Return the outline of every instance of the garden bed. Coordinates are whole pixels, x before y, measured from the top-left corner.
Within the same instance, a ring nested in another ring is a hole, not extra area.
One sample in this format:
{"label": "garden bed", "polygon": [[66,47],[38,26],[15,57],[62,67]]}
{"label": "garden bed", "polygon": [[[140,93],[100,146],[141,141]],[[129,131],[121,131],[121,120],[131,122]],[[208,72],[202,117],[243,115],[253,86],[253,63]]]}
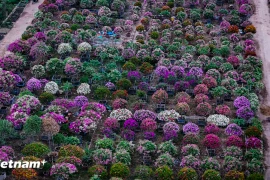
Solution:
{"label": "garden bed", "polygon": [[[81,0],[80,2],[70,1],[44,2],[39,8],[32,23],[23,34],[21,39],[10,44],[8,50],[14,53],[1,58],[0,100],[2,104],[0,112],[6,120],[0,120],[0,127],[7,127],[0,132],[4,134],[0,142],[3,146],[0,151],[8,159],[45,159],[49,162],[40,170],[29,170],[31,177],[51,175],[47,178],[93,179],[156,179],[160,180],[181,179],[188,173],[188,179],[199,179],[203,178],[230,179],[237,177],[249,179],[260,178],[264,172],[263,156],[262,129],[261,121],[256,116],[259,104],[258,95],[264,87],[262,80],[262,62],[256,55],[253,36],[257,29],[248,21],[254,10],[248,1],[201,1],[193,0],[186,4],[181,1],[157,2],[153,1],[137,2],[117,0],[112,1],[98,0],[95,4],[90,0]],[[17,179],[25,178],[20,169],[6,172]],[[68,167],[68,171],[62,172],[61,166]]]}

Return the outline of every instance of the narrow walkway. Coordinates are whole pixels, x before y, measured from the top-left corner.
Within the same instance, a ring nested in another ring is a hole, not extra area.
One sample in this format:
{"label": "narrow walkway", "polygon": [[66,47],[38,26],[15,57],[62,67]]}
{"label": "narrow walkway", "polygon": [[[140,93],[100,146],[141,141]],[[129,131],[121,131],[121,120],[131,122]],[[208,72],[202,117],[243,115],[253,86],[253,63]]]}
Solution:
{"label": "narrow walkway", "polygon": [[42,5],[43,0],[39,0],[39,2],[32,4],[32,2],[31,2],[28,4],[27,5],[22,13],[20,18],[14,23],[13,27],[4,38],[1,42],[0,40],[0,57],[4,56],[5,53],[6,55],[7,48],[9,44],[20,38],[24,31],[26,30],[27,26],[31,25],[32,20],[34,19],[34,14],[38,11],[38,7],[41,3]]}
{"label": "narrow walkway", "polygon": [[[257,50],[257,55],[258,53],[263,62],[263,78],[264,82],[267,92],[267,97],[261,103],[266,104],[264,105],[270,106],[270,19],[269,8],[267,4],[267,0],[255,0],[253,1],[256,7],[256,11],[254,15],[250,18],[251,22],[256,26],[257,32],[255,35],[255,39],[260,47]],[[266,166],[265,177],[266,180],[270,179],[270,123],[268,122],[264,123],[263,122],[264,134],[267,141],[268,147],[267,151],[265,153],[265,160],[264,162]],[[266,117],[259,113],[259,116],[263,121]]]}

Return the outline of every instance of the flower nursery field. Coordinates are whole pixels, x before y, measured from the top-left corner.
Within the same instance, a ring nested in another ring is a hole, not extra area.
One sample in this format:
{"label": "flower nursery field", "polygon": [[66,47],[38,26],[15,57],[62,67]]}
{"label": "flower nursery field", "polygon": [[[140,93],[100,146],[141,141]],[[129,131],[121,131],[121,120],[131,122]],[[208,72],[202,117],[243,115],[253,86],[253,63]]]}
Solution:
{"label": "flower nursery field", "polygon": [[264,180],[264,157],[263,130],[261,121],[257,116],[260,95],[264,87],[262,80],[262,60],[257,56],[254,35],[257,29],[249,20],[255,9],[253,2],[246,0],[172,0],[165,1],[93,0],[45,0],[40,6],[32,22],[19,39],[10,44],[7,49],[10,53],[0,58],[0,161],[16,160],[29,161],[47,161],[41,169],[0,169],[0,178],[7,176],[7,179],[41,179],[140,180],[195,180],[199,179],[208,180]]}

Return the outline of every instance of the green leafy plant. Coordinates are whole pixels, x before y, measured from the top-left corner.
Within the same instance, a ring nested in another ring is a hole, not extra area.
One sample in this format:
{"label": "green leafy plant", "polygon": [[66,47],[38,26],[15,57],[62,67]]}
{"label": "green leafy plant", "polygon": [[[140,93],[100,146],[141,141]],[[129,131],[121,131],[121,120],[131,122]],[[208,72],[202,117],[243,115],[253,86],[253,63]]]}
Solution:
{"label": "green leafy plant", "polygon": [[93,165],[95,166],[91,166],[88,170],[88,175],[91,177],[95,175],[98,175],[100,179],[104,180],[107,179],[108,175],[107,171],[103,166],[99,165]]}
{"label": "green leafy plant", "polygon": [[40,133],[42,124],[42,120],[36,115],[32,116],[31,116],[27,119],[25,124],[24,125],[23,131],[29,136],[38,135]]}
{"label": "green leafy plant", "polygon": [[160,166],[162,167],[157,168],[155,172],[155,176],[157,180],[172,180],[173,178],[173,173],[172,169],[171,169],[167,166]]}
{"label": "green leafy plant", "polygon": [[196,180],[198,179],[198,175],[196,171],[192,168],[185,167],[181,169],[180,170],[178,173],[178,179],[181,180]]}
{"label": "green leafy plant", "polygon": [[43,157],[49,153],[50,151],[50,150],[47,145],[44,144],[39,142],[34,142],[32,143],[27,145],[23,148],[22,153],[23,155],[28,156],[34,156],[39,158]]}
{"label": "green leafy plant", "polygon": [[53,101],[55,97],[54,96],[52,93],[47,92],[43,92],[39,97],[40,102],[44,104],[48,104],[52,101]]}
{"label": "green leafy plant", "polygon": [[106,99],[110,97],[111,93],[109,89],[107,87],[103,86],[101,86],[97,87],[97,88],[94,92],[96,98],[99,99]]}
{"label": "green leafy plant", "polygon": [[141,179],[149,179],[151,178],[153,174],[153,170],[149,167],[144,165],[140,165],[135,168],[135,173],[134,173],[136,177],[136,178]]}
{"label": "green leafy plant", "polygon": [[129,167],[126,165],[122,163],[117,163],[113,164],[110,170],[110,174],[112,177],[116,177],[125,178],[129,176],[130,172]]}

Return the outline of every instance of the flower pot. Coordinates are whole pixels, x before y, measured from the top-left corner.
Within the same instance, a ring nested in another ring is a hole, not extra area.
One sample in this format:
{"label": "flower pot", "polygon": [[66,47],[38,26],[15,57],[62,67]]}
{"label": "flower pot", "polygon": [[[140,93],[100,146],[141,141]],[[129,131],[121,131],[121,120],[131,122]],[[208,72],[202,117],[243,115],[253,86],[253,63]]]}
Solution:
{"label": "flower pot", "polygon": [[22,81],[22,82],[17,83],[16,86],[20,88],[24,87],[25,86],[25,82]]}
{"label": "flower pot", "polygon": [[14,126],[14,129],[20,131],[23,129],[23,124],[19,124],[19,125]]}
{"label": "flower pot", "polygon": [[3,106],[2,108],[1,106],[0,113],[0,114],[4,114],[3,115],[7,114],[7,107]]}
{"label": "flower pot", "polygon": [[186,123],[186,121],[184,117],[180,117],[177,119],[177,123],[183,125],[187,124]]}
{"label": "flower pot", "polygon": [[20,91],[20,89],[19,88],[15,88],[11,90],[10,93],[11,94],[16,96],[19,95]]}
{"label": "flower pot", "polygon": [[203,119],[199,119],[197,123],[199,125],[197,126],[205,127],[206,125],[206,121]]}
{"label": "flower pot", "polygon": [[0,172],[0,180],[2,180],[6,179],[6,172]]}
{"label": "flower pot", "polygon": [[217,155],[216,154],[215,149],[211,149],[207,148],[207,150],[209,157],[213,157]]}
{"label": "flower pot", "polygon": [[51,137],[46,135],[42,135],[41,138],[42,141],[48,141],[52,138]]}
{"label": "flower pot", "polygon": [[52,77],[52,81],[56,82],[58,84],[62,83],[61,82],[61,76],[57,75],[53,75]]}

